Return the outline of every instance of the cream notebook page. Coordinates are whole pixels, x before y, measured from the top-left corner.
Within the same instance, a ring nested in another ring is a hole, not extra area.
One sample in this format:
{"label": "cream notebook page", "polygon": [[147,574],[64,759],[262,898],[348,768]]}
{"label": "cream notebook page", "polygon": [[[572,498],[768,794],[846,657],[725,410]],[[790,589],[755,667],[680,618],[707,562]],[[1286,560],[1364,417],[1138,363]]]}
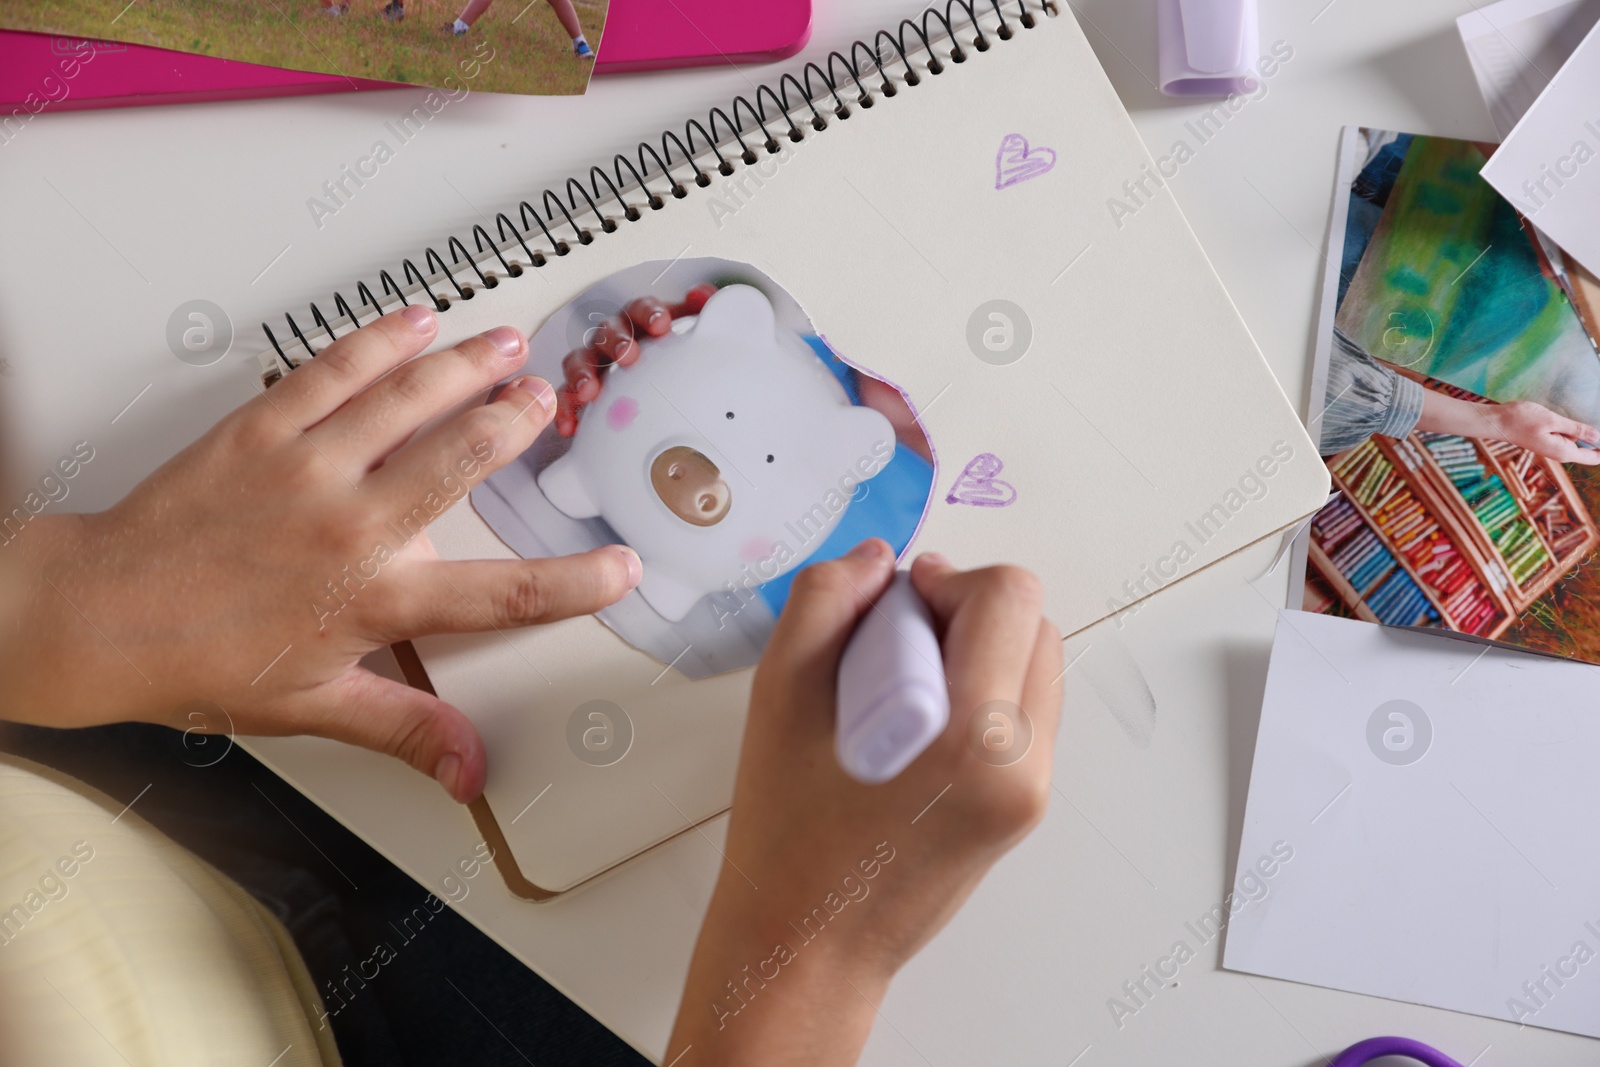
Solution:
{"label": "cream notebook page", "polygon": [[[1019,562],[1043,577],[1049,616],[1069,634],[1311,513],[1326,498],[1328,474],[1169,193],[1160,189],[1140,206],[1122,191],[1152,163],[1071,13],[1040,17],[1026,30],[1007,4],[1013,37],[999,40],[992,11],[983,17],[991,47],[977,52],[969,24],[957,24],[967,57],[885,98],[879,74],[864,78],[876,102],[839,119],[825,90],[817,102],[829,125],[817,132],[805,102],[793,113],[805,139],[789,144],[783,119],[767,124],[787,145],[731,212],[722,176],[700,189],[686,166],[675,167],[687,193],[642,216],[592,240],[443,313],[441,346],[507,321],[531,333],[596,282],[637,264],[717,257],[751,265],[794,295],[835,353],[903,389],[931,441],[937,463],[930,505],[910,550],[939,550],[963,566]],[[525,631],[417,642],[436,691],[468,713],[483,730],[492,762],[487,794],[524,875],[544,889],[563,890],[723,809],[729,803],[751,672],[747,668],[696,682],[632,647],[592,617]],[[612,766],[592,767],[572,755],[567,730],[575,708],[602,699],[627,711],[632,747]],[[1004,366],[979,358],[968,334],[980,307],[998,299],[1016,306],[1032,327],[1026,355]],[[431,527],[435,544],[446,558],[508,557],[513,554],[471,507],[456,506]],[[982,497],[1010,499],[1009,506],[971,506],[975,478]]]}

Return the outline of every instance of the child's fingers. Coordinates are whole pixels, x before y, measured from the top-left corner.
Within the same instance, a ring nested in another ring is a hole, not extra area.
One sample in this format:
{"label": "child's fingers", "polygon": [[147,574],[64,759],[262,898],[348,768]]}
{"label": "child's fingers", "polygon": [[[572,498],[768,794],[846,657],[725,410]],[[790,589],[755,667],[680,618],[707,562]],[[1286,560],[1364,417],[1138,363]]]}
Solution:
{"label": "child's fingers", "polygon": [[1558,416],[1560,420],[1559,432],[1576,440],[1592,443],[1600,443],[1600,431],[1594,427],[1574,420]]}
{"label": "child's fingers", "polygon": [[400,367],[351,400],[307,433],[319,450],[354,478],[365,474],[406,441],[425,423],[438,417],[510,373],[526,360],[527,344],[521,332],[504,325],[462,342],[456,347],[417,358]]}
{"label": "child's fingers", "polygon": [[[987,788],[985,803],[973,813],[975,828],[992,845],[1007,847],[1025,835],[1047,812],[1051,790],[1051,775],[1062,702],[1062,646],[1059,632],[1047,621],[1041,621],[1028,648],[1030,657],[1016,708],[982,708],[982,717],[975,721],[971,711],[964,716],[953,710],[951,729],[939,742],[947,754],[958,750]],[[992,766],[971,767],[978,759],[970,746],[980,745],[992,755],[982,761]]]}
{"label": "child's fingers", "polygon": [[486,776],[486,756],[481,736],[462,712],[431,694],[357,668],[312,692],[309,705],[295,710],[294,731],[332,739],[392,755],[440,782],[456,801],[466,803],[481,794]]}
{"label": "child's fingers", "polygon": [[636,360],[638,353],[638,344],[634,336],[634,326],[626,318],[621,317],[602,325],[594,331],[588,349],[593,352],[598,366],[602,368],[615,363],[626,365]]}
{"label": "child's fingers", "polygon": [[579,402],[585,403],[594,399],[600,391],[599,365],[592,350],[586,348],[575,350],[564,357],[562,365],[567,386]]}
{"label": "child's fingers", "polygon": [[1008,565],[967,572],[956,571],[945,559],[923,556],[912,567],[912,583],[928,605],[940,629],[946,676],[951,688],[952,718],[962,723],[979,706],[995,699],[1019,704],[1042,617],[1042,592],[1038,579],[1028,571]]}
{"label": "child's fingers", "polygon": [[388,521],[426,525],[483,480],[522,453],[552,419],[558,402],[549,384],[535,377],[520,377],[499,393],[495,401],[462,413],[391,455],[362,485],[383,501]]}
{"label": "child's fingers", "polygon": [[394,640],[439,633],[474,633],[548,623],[594,613],[616,602],[636,586],[642,571],[638,555],[624,545],[610,545],[573,556],[534,560],[432,561],[407,570],[403,587],[398,582],[384,597],[373,601],[384,617],[366,621]]}
{"label": "child's fingers", "polygon": [[253,403],[268,406],[290,421],[296,429],[306,430],[334,412],[389,371],[422,351],[437,333],[438,319],[430,307],[414,305],[384,316],[334,342],[311,361],[295,369]]}
{"label": "child's fingers", "polygon": [[[862,542],[846,556],[807,567],[795,577],[788,600],[772,634],[759,669],[760,676],[774,680],[784,690],[806,685],[831,693],[842,652],[856,624],[887,586],[893,575],[894,553],[884,541],[875,538]],[[831,729],[833,723],[821,724]]]}
{"label": "child's fingers", "polygon": [[558,390],[558,406],[553,421],[560,437],[571,437],[575,435],[578,423],[578,415],[583,406],[570,389]]}
{"label": "child's fingers", "polygon": [[708,282],[699,284],[688,291],[682,304],[676,305],[669,309],[674,318],[690,315],[698,315],[712,296],[717,292],[718,287],[713,283]]}
{"label": "child's fingers", "polygon": [[1600,451],[1578,447],[1577,445],[1563,440],[1558,447],[1559,454],[1552,457],[1563,463],[1571,463],[1581,465],[1595,465],[1600,464]]}
{"label": "child's fingers", "polygon": [[642,297],[631,302],[624,308],[624,315],[632,323],[637,336],[660,337],[670,332],[673,315],[662,301],[654,297]]}
{"label": "child's fingers", "polygon": [[1029,716],[1034,732],[1033,746],[1047,755],[1052,755],[1062,711],[1064,684],[1064,649],[1060,632],[1048,619],[1042,619],[1039,624],[1031,661],[1024,681],[1021,705]]}

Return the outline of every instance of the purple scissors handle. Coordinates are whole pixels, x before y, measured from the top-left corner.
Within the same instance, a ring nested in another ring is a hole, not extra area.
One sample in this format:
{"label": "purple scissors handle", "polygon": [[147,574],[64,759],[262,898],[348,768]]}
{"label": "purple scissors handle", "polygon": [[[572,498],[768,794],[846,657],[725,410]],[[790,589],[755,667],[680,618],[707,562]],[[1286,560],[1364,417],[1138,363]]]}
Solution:
{"label": "purple scissors handle", "polygon": [[1422,1063],[1429,1067],[1463,1067],[1459,1062],[1436,1049],[1419,1041],[1395,1036],[1381,1036],[1362,1041],[1345,1050],[1330,1062],[1329,1067],[1358,1067],[1385,1056],[1406,1056]]}

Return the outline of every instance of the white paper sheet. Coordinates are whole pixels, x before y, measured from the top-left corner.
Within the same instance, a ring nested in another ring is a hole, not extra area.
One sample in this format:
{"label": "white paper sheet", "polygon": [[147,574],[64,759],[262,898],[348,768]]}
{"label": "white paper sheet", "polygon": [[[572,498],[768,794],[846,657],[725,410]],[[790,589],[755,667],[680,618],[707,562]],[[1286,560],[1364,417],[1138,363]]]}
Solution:
{"label": "white paper sheet", "polygon": [[1458,18],[1458,28],[1481,91],[1500,137],[1507,137],[1590,30],[1600,19],[1600,0],[1500,0]]}
{"label": "white paper sheet", "polygon": [[1544,233],[1592,272],[1600,271],[1600,29],[1597,25],[1588,34],[1507,137],[1482,171],[1482,175]]}
{"label": "white paper sheet", "polygon": [[1222,962],[1230,969],[1600,1037],[1600,858],[1594,814],[1600,810],[1600,710],[1594,699],[1600,668],[1327,616],[1284,611],[1279,620],[1265,693],[1239,855],[1240,880],[1258,860],[1287,844],[1293,859],[1273,865],[1262,898],[1232,917]]}

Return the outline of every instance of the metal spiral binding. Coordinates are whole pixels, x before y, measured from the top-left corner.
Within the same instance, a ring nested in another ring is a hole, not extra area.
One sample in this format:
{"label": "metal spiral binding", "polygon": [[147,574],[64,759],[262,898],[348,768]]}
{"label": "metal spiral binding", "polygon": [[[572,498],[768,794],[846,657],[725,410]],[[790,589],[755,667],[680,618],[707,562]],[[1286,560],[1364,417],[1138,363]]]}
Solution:
{"label": "metal spiral binding", "polygon": [[[354,307],[338,292],[333,295],[336,317],[328,320],[316,303],[309,304],[316,335],[336,340],[336,328],[361,329],[360,313],[370,305],[375,318],[385,313],[384,300],[394,297],[388,311],[425,297],[440,313],[448,310],[453,299],[470,300],[479,288],[496,288],[503,277],[515,278],[571,251],[571,241],[587,246],[596,238],[579,221],[591,215],[605,234],[617,231],[619,223],[604,208],[619,209],[622,221],[638,221],[644,208],[660,211],[668,197],[687,197],[687,179],[704,189],[713,182],[709,170],[726,177],[736,173],[734,160],[750,167],[760,160],[747,137],[759,129],[762,138],[755,142],[771,156],[782,149],[770,126],[793,142],[804,141],[803,124],[818,132],[828,129],[828,114],[844,122],[855,107],[872,108],[876,96],[863,79],[878,79],[877,92],[887,98],[922,82],[916,57],[927,74],[937,76],[945,70],[945,62],[965,63],[971,51],[988,52],[992,37],[1005,42],[1014,36],[1013,22],[1024,30],[1038,26],[1037,15],[1056,16],[1056,0],[946,0],[942,11],[929,6],[918,20],[903,19],[895,31],[880,30],[870,43],[857,39],[846,52],[831,51],[824,67],[809,61],[798,75],[786,71],[776,84],[757,87],[754,104],[742,94],[734,99],[732,114],[713,106],[705,124],[690,118],[681,139],[672,129],[662,132],[660,152],[648,141],[637,144],[637,166],[625,153],[614,156],[610,171],[591,165],[587,182],[571,177],[565,183],[566,199],[552,189],[541,192],[542,211],[526,200],[519,204],[520,227],[502,211],[496,217],[497,240],[481,224],[472,227],[473,253],[459,237],[448,238],[449,262],[432,247],[425,249],[423,268],[410,259],[402,261],[403,285],[386,270],[379,271],[383,294],[377,297],[364,280],[357,283],[358,306]],[[306,356],[292,359],[266,322],[261,326],[279,362],[267,376],[268,384],[318,352],[291,314],[285,313],[288,329]],[[679,169],[686,165],[693,173],[682,180],[673,172],[675,151]],[[964,45],[956,33],[964,25],[977,35]],[[667,182],[665,195],[648,184],[652,178]],[[998,25],[985,29],[986,8],[991,9]],[[536,226],[543,240],[530,247],[529,236]],[[626,196],[637,191],[644,199],[630,204]],[[747,114],[750,125],[741,124],[741,113]]]}

